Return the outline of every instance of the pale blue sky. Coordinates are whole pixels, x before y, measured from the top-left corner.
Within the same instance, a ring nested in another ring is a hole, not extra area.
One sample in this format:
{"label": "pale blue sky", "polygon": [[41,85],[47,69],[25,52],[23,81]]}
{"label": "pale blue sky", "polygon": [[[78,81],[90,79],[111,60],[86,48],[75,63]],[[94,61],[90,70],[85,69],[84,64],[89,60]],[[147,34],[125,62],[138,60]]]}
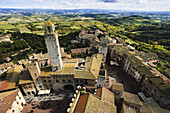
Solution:
{"label": "pale blue sky", "polygon": [[33,8],[58,9],[96,9],[116,9],[125,10],[144,11],[170,11],[170,0],[0,0],[0,8]]}

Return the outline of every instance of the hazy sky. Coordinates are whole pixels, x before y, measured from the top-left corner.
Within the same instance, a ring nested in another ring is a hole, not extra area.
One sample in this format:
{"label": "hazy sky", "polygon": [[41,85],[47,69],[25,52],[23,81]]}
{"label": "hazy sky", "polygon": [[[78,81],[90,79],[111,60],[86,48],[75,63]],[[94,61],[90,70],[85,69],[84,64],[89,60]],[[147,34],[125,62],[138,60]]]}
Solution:
{"label": "hazy sky", "polygon": [[170,11],[170,0],[0,0],[0,8],[40,8],[59,9],[88,9],[117,9],[126,10],[145,11]]}

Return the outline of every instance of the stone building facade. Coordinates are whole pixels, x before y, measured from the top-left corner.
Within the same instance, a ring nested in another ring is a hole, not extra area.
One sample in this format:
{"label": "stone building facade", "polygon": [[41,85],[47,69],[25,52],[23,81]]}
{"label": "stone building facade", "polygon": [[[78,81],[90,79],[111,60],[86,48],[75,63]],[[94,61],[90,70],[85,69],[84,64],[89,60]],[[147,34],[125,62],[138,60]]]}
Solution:
{"label": "stone building facade", "polygon": [[[169,98],[170,93],[169,91],[170,85],[168,79],[165,79],[165,77],[160,76],[155,73],[154,72],[153,67],[150,67],[147,62],[145,62],[146,60],[138,56],[137,52],[133,51],[129,51],[125,49],[119,48],[116,48],[112,49],[112,54],[110,54],[111,61],[112,59],[115,61],[119,62],[125,71],[134,81],[137,85],[141,87],[141,89],[143,92],[147,97],[152,97],[161,107],[165,108],[170,109],[170,96]],[[149,61],[150,60],[152,60],[151,58],[155,59],[155,57],[150,57]],[[145,55],[148,56],[148,54]],[[144,55],[143,56],[144,58]]]}

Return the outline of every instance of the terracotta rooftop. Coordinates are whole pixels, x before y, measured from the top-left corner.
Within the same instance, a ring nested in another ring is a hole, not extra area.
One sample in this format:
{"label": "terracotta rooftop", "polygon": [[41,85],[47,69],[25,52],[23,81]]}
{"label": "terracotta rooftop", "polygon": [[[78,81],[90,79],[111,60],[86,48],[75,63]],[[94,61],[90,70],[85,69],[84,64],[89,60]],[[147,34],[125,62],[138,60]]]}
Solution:
{"label": "terracotta rooftop", "polygon": [[94,94],[89,93],[88,99],[87,102],[85,109],[85,112],[83,113],[116,113],[116,106],[114,104],[108,103],[108,102],[104,100],[104,101],[100,99],[93,95]]}
{"label": "terracotta rooftop", "polygon": [[102,101],[103,101],[112,105],[116,104],[115,103],[115,98],[114,93],[104,87],[102,89],[102,96],[101,97]]}
{"label": "terracotta rooftop", "polygon": [[16,66],[12,68],[9,69],[7,73],[7,75],[5,79],[7,80],[0,82],[0,91],[10,89],[16,88],[17,84],[18,86],[20,75],[20,73],[22,69],[22,67],[23,66],[20,65]]}
{"label": "terracotta rooftop", "polygon": [[86,104],[88,99],[89,94],[87,93],[88,94],[84,94],[80,96],[78,103],[75,110],[75,113],[84,113],[85,111]]}
{"label": "terracotta rooftop", "polygon": [[90,50],[90,48],[78,48],[76,49],[71,49],[71,53],[74,54],[82,53],[86,53],[86,50]]}
{"label": "terracotta rooftop", "polygon": [[0,91],[8,89],[9,82],[4,80],[5,81],[1,81],[0,84]]}
{"label": "terracotta rooftop", "polygon": [[96,95],[98,98],[101,98],[102,94],[102,88],[97,88]]}
{"label": "terracotta rooftop", "polygon": [[0,104],[1,102],[0,107],[0,113],[6,113],[7,110],[11,108],[9,107],[11,107],[13,103],[15,98],[16,98],[16,96],[18,93],[19,89],[15,89],[15,90],[4,92],[0,93],[0,99],[1,97]]}

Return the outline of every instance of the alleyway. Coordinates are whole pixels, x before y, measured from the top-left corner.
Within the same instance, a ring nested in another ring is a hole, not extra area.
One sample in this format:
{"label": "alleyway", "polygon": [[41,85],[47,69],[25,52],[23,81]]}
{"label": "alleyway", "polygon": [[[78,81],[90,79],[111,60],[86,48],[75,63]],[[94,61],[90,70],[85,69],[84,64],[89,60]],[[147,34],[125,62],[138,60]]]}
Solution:
{"label": "alleyway", "polygon": [[[123,67],[117,66],[111,66],[110,63],[110,58],[107,58],[106,65],[107,72],[106,83],[107,86],[111,86],[112,81],[113,82],[122,83],[124,86],[124,91],[125,91],[136,94],[139,92],[141,92],[141,90],[139,86],[137,86],[130,76],[121,68]],[[109,73],[113,73],[116,72],[117,76],[113,77],[109,76],[112,75]]]}

